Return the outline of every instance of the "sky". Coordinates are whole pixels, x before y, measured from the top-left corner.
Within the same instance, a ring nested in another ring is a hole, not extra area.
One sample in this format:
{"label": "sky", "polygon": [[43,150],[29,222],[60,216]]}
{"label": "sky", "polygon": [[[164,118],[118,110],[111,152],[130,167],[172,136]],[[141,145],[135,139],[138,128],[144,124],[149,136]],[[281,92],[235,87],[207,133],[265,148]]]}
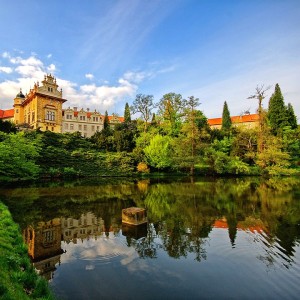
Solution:
{"label": "sky", "polygon": [[0,0],[0,109],[8,109],[12,108],[14,98],[21,88],[25,95],[36,81],[42,82],[44,75],[50,73],[56,77],[58,85],[63,91],[63,97],[68,100],[63,107],[89,108],[103,113],[107,110],[109,114],[116,113],[123,117],[125,102],[132,104],[137,94],[153,95],[156,103],[166,94],[172,92],[179,94],[184,98],[193,96],[200,99],[200,108],[208,118],[221,117],[224,101],[227,101],[231,116],[239,115],[248,110],[255,114],[258,104],[256,99],[246,99],[254,94],[257,86],[271,86],[263,103],[267,109],[269,99],[275,88],[276,82],[280,86],[285,102],[293,105],[299,124],[300,118],[300,0],[88,0],[54,0],[50,1],[26,0]]}

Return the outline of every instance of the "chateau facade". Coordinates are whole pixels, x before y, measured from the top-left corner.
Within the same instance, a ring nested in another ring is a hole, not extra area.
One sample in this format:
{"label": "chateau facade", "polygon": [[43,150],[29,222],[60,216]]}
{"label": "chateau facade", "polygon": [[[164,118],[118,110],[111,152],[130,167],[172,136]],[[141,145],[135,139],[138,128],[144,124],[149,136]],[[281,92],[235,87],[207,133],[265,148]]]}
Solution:
{"label": "chateau facade", "polygon": [[62,98],[62,90],[58,91],[58,86],[54,77],[51,75],[45,75],[41,86],[37,83],[35,83],[33,89],[30,89],[29,93],[25,96],[21,91],[17,94],[14,100],[14,122],[16,125],[27,124],[31,129],[39,129],[43,131],[49,130],[60,134],[62,127],[62,104],[68,100]]}
{"label": "chateau facade", "polygon": [[[62,89],[58,90],[58,86],[56,82],[56,78],[50,74],[45,75],[41,85],[37,82],[28,94],[24,95],[21,90],[16,96],[14,100],[14,108],[7,110],[0,110],[0,119],[14,123],[18,126],[33,129],[39,129],[44,132],[48,130],[57,133],[70,133],[79,132],[84,137],[90,137],[103,129],[104,116],[95,110],[93,113],[88,110],[79,110],[75,107],[73,108],[63,109],[62,106],[67,100],[63,98]],[[124,121],[124,118],[113,115],[109,117],[110,125],[113,129],[115,125]]]}

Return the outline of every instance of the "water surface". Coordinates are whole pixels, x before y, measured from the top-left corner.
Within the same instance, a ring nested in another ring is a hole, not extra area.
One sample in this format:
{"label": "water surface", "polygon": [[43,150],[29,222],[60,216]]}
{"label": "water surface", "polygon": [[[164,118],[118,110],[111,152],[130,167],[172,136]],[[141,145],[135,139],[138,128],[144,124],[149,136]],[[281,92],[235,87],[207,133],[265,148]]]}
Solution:
{"label": "water surface", "polygon": [[[16,222],[20,224],[32,261],[39,272],[48,279],[55,294],[62,299],[216,299],[299,299],[300,266],[300,180],[295,178],[264,180],[256,178],[244,179],[187,179],[122,180],[91,182],[62,182],[30,187],[7,187],[0,190],[0,199],[8,205]],[[147,208],[148,223],[137,227],[122,224],[121,209],[132,206]]]}

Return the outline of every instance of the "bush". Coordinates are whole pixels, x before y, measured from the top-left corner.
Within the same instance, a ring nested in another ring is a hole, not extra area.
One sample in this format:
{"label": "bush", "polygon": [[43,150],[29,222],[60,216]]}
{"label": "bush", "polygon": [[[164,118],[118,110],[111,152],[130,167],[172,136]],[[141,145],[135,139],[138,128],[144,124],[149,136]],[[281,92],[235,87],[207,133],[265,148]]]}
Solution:
{"label": "bush", "polygon": [[141,173],[149,173],[150,171],[149,167],[148,166],[145,162],[140,162],[137,166],[137,171]]}

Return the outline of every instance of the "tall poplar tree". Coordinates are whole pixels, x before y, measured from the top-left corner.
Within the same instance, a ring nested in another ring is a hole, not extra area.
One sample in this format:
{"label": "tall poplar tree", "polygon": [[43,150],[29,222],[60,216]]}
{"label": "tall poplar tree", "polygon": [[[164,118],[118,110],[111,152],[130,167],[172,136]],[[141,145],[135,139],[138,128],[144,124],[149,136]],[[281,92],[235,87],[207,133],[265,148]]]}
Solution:
{"label": "tall poplar tree", "polygon": [[109,128],[109,122],[108,113],[109,112],[105,111],[105,114],[103,126],[104,131],[108,130]]}
{"label": "tall poplar tree", "polygon": [[229,110],[228,107],[226,100],[224,103],[222,117],[222,131],[227,132],[229,132],[232,126],[232,123]]}
{"label": "tall poplar tree", "polygon": [[272,95],[269,100],[268,113],[267,115],[271,129],[271,132],[276,135],[279,131],[281,129],[285,126],[288,126],[289,124],[288,122],[287,109],[284,102],[284,98],[281,92],[281,90],[278,84],[276,84],[274,93]]}
{"label": "tall poplar tree", "polygon": [[129,106],[127,102],[126,102],[125,106],[124,117],[124,122],[126,123],[130,123],[131,121],[130,107]]}

